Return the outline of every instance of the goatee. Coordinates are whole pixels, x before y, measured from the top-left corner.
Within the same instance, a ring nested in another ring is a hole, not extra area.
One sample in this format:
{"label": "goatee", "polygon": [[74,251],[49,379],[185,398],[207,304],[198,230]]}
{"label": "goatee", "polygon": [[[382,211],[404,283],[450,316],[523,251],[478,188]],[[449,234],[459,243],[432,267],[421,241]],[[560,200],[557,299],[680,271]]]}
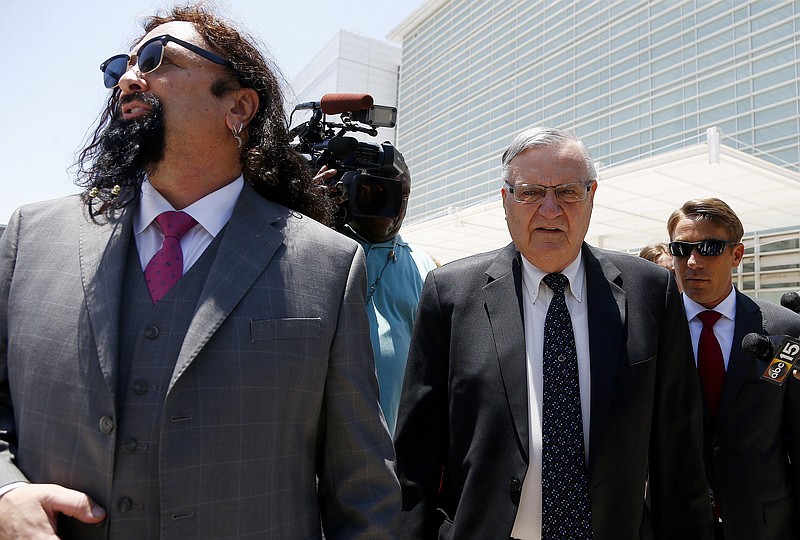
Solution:
{"label": "goatee", "polygon": [[139,187],[144,179],[145,174],[153,172],[164,155],[165,137],[163,118],[163,108],[159,99],[151,94],[137,94],[124,97],[120,105],[133,99],[144,102],[152,108],[148,114],[131,120],[123,120],[120,113],[111,120],[106,129],[100,134],[97,157],[90,173],[94,178],[93,184],[97,186],[119,185],[124,188]]}

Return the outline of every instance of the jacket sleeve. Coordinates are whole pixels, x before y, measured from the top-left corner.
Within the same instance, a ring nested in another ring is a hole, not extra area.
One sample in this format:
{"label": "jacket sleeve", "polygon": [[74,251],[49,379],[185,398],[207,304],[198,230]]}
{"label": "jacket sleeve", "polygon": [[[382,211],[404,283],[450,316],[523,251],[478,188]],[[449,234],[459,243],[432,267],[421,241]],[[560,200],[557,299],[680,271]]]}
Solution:
{"label": "jacket sleeve", "polygon": [[654,389],[653,422],[650,445],[649,481],[651,496],[651,512],[656,538],[664,540],[678,538],[709,539],[713,538],[710,498],[704,470],[701,396],[684,309],[674,280],[670,277],[665,297],[665,304],[659,332],[657,353],[658,357],[656,384]]}
{"label": "jacket sleeve", "polygon": [[403,511],[401,517],[401,537],[409,539],[436,538],[442,517],[437,512],[437,498],[448,445],[447,436],[449,432],[447,387],[449,349],[448,340],[450,329],[440,307],[434,271],[427,276],[420,299],[409,354],[401,399],[395,442],[403,501]]}
{"label": "jacket sleeve", "polygon": [[[793,506],[792,510],[794,531],[796,536],[800,533],[800,380],[791,374],[785,382],[787,386],[784,401],[784,431],[788,448],[791,478],[790,483],[793,489]],[[787,310],[785,314],[787,318],[785,330],[786,334],[796,338],[800,338],[800,316]],[[800,365],[795,364],[793,371],[796,370],[800,377]]]}
{"label": "jacket sleeve", "polygon": [[17,249],[19,240],[20,210],[16,210],[0,240],[0,489],[9,484],[22,481],[27,482],[26,478],[14,463],[14,456],[16,444],[16,426],[9,379],[8,358],[8,347],[9,333],[8,329],[9,315],[9,296],[13,278]]}
{"label": "jacket sleeve", "polygon": [[400,491],[394,467],[394,450],[379,403],[378,386],[365,306],[366,270],[363,251],[353,243],[354,249],[339,309],[337,326],[330,350],[320,433],[318,472],[319,503],[325,537],[329,539],[397,538],[397,521],[400,510]]}

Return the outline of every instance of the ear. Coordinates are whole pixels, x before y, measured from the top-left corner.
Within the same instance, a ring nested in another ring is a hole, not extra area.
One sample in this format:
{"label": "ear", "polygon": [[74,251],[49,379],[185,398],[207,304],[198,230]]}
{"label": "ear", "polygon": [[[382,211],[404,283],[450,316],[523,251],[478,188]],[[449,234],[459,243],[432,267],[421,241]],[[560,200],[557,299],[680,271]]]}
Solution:
{"label": "ear", "polygon": [[593,181],[589,189],[589,193],[590,203],[593,208],[593,199],[599,184],[596,179],[595,181]]}
{"label": "ear", "polygon": [[259,97],[256,91],[251,88],[240,88],[231,92],[232,103],[227,112],[226,121],[229,129],[240,129],[247,126],[257,112],[259,107]]}
{"label": "ear", "polygon": [[738,243],[740,244],[735,245],[733,249],[733,253],[732,268],[737,268],[742,261],[745,249],[743,243]]}

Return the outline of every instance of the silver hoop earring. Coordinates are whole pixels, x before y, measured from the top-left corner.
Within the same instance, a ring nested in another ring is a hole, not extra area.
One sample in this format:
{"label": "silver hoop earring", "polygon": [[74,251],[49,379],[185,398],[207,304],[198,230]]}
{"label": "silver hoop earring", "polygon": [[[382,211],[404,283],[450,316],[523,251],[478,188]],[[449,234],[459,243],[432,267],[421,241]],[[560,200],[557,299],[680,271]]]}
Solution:
{"label": "silver hoop earring", "polygon": [[240,135],[243,129],[243,124],[240,124],[238,130],[235,126],[231,128],[232,133],[237,142],[237,149],[241,149],[243,145],[243,141]]}

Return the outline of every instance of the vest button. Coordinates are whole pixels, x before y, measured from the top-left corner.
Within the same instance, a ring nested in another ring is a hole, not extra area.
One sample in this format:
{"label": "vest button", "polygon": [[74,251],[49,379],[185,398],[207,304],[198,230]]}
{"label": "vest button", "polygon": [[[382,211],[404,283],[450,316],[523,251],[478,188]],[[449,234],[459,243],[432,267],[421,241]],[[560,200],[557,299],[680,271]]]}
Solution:
{"label": "vest button", "polygon": [[509,482],[509,487],[511,492],[513,493],[517,493],[521,492],[522,486],[522,484],[519,479],[515,478],[512,478]]}
{"label": "vest button", "polygon": [[100,418],[99,424],[99,428],[103,433],[107,434],[111,433],[114,429],[114,423],[113,419],[107,416],[104,416]]}
{"label": "vest button", "polygon": [[719,446],[714,446],[712,452],[714,456],[718,456],[721,455],[722,451],[721,447]]}
{"label": "vest button", "polygon": [[117,507],[121,513],[125,513],[131,510],[133,506],[133,503],[131,499],[127,497],[124,497],[118,500]]}
{"label": "vest button", "polygon": [[138,395],[142,395],[146,393],[148,389],[148,382],[143,380],[139,380],[134,383],[133,388],[134,393]]}
{"label": "vest button", "polygon": [[154,339],[159,336],[159,331],[158,327],[154,325],[150,325],[145,328],[144,332],[144,336],[149,339]]}
{"label": "vest button", "polygon": [[137,447],[137,441],[134,439],[128,439],[123,442],[123,448],[125,452],[129,452],[130,453],[136,451]]}

